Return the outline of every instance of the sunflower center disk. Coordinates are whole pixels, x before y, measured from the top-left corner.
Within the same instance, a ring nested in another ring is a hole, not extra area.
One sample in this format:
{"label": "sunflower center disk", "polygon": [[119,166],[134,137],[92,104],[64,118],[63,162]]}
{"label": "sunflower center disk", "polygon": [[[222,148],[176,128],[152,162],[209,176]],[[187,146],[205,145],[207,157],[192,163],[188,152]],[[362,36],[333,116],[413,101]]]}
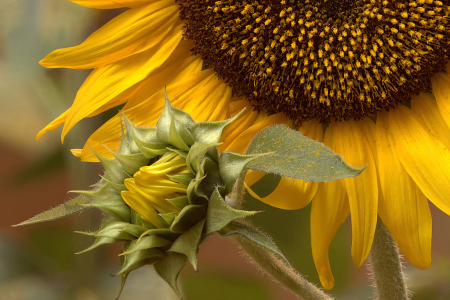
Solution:
{"label": "sunflower center disk", "polygon": [[206,67],[213,67],[219,76],[229,82],[236,95],[246,96],[257,109],[271,113],[282,112],[299,121],[317,119],[324,123],[334,120],[360,119],[409,101],[412,95],[431,91],[430,77],[437,72],[442,71],[449,57],[450,29],[448,0],[439,1],[429,0],[403,1],[353,0],[242,1],[182,0],[180,4],[180,15],[186,22],[185,37],[195,43],[194,52],[202,56]]}

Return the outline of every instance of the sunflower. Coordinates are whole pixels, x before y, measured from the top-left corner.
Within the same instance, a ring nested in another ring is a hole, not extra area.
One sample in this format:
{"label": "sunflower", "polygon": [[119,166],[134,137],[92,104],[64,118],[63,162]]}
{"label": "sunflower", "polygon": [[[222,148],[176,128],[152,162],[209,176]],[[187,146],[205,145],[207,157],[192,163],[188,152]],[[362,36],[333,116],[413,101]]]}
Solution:
{"label": "sunflower", "polygon": [[[378,215],[393,235],[404,256],[415,266],[426,269],[431,263],[431,233],[432,223],[428,200],[445,213],[450,214],[450,80],[445,68],[449,58],[450,28],[450,1],[420,0],[316,0],[286,1],[194,0],[71,0],[78,4],[96,9],[131,8],[106,24],[78,46],[54,51],[41,61],[41,65],[50,68],[94,69],[78,92],[72,106],[40,132],[37,137],[64,124],[62,139],[77,122],[124,103],[125,114],[138,126],[154,126],[163,107],[163,87],[166,86],[173,105],[188,112],[198,121],[214,121],[233,116],[243,108],[248,108],[225,132],[220,150],[243,153],[252,137],[268,125],[285,124],[294,127],[311,138],[323,142],[353,167],[368,166],[360,176],[326,183],[313,183],[284,177],[270,196],[260,198],[250,187],[265,174],[250,171],[245,180],[249,192],[259,200],[281,209],[301,209],[312,201],[311,220],[312,253],[322,284],[326,289],[332,289],[334,282],[328,258],[329,246],[337,230],[351,213],[352,229],[352,258],[358,268],[367,257],[371,248]],[[96,161],[88,144],[103,156],[110,155],[104,146],[117,150],[120,140],[120,116],[116,115],[92,135],[82,150],[72,151],[84,161]]]}

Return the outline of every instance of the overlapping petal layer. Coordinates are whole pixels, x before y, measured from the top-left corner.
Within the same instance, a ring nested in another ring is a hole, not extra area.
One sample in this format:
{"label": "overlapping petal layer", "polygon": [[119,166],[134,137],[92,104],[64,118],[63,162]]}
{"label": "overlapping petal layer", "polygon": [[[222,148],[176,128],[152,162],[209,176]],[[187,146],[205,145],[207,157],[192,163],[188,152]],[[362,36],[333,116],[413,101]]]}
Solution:
{"label": "overlapping petal layer", "polygon": [[378,115],[377,120],[377,129],[376,133],[379,162],[378,166],[380,182],[382,193],[379,199],[379,214],[383,222],[389,230],[394,236],[401,250],[411,263],[419,267],[425,268],[429,267],[431,260],[431,215],[427,200],[426,198],[403,167],[399,159],[395,145],[395,140],[389,129],[388,113],[385,112]]}
{"label": "overlapping petal layer", "polygon": [[[110,64],[127,57],[147,50],[157,46],[164,45],[167,36],[174,26],[178,28],[179,39],[181,39],[181,28],[177,25],[182,24],[178,17],[178,7],[172,0],[159,0],[138,8],[129,10],[116,17],[94,33],[78,46],[56,50],[47,55],[40,63],[43,66],[49,68],[61,68],[86,69],[95,68]],[[150,52],[146,57],[151,58]]]}
{"label": "overlapping petal layer", "polygon": [[[355,265],[360,266],[368,255],[372,242],[378,214],[395,238],[401,250],[409,261],[419,267],[428,267],[431,262],[431,216],[426,197],[445,213],[450,214],[450,109],[450,76],[440,73],[431,78],[435,100],[423,93],[411,100],[411,109],[401,106],[378,115],[376,124],[369,119],[329,124],[323,141],[353,167],[368,166],[360,176],[321,184],[283,178],[273,193],[263,199],[250,190],[257,199],[274,206],[285,209],[296,209],[306,206],[312,199],[311,218],[311,238],[313,257],[323,286],[328,289],[332,288],[334,281],[328,258],[329,246],[338,229],[350,213],[352,225],[352,255]],[[174,106],[185,110],[198,121],[221,120],[233,116],[245,108],[240,117],[225,130],[220,151],[232,151],[244,153],[251,140],[259,131],[273,124],[294,124],[281,114],[268,116],[263,112],[253,111],[248,101],[243,98],[231,98],[231,88],[223,81],[218,79],[212,70],[202,71],[202,60],[190,55],[191,44],[181,40],[181,23],[177,18],[177,5],[167,0],[71,0],[81,5],[96,8],[134,7],[109,23],[78,46],[53,52],[42,63],[48,67],[95,68],[78,93],[73,106],[40,132],[38,136],[63,124],[63,136],[80,120],[124,103],[125,114],[138,126],[154,126],[164,106],[162,89],[165,85]],[[112,157],[103,144],[114,150],[118,148],[121,131],[119,113],[100,128],[89,138],[88,143],[103,156]],[[322,141],[322,126],[313,120],[305,123],[299,130],[309,137]],[[97,160],[86,145],[82,150],[73,152],[85,161]],[[260,172],[249,172],[245,182],[249,187],[265,174]],[[155,212],[143,206],[142,211],[148,210],[146,218],[157,221]],[[139,193],[123,196],[130,201],[138,202]]]}

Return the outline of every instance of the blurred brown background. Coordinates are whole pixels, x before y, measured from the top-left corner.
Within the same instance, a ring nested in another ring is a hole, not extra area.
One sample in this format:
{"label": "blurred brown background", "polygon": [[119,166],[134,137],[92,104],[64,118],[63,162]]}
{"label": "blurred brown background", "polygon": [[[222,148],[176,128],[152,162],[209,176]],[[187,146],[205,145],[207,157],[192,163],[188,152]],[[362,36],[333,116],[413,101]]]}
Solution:
{"label": "blurred brown background", "polygon": [[[67,137],[64,146],[60,142],[60,130],[48,133],[39,141],[34,140],[38,131],[68,108],[88,72],[77,70],[48,70],[39,66],[38,61],[54,49],[79,44],[92,32],[120,12],[112,10],[91,10],[63,0],[2,0],[0,6],[0,205],[0,300],[115,299],[120,285],[120,279],[109,276],[119,270],[118,255],[119,248],[105,246],[83,255],[72,255],[87,247],[93,240],[89,237],[73,233],[74,230],[95,230],[101,217],[98,211],[89,211],[58,221],[25,227],[13,228],[11,226],[70,199],[71,195],[66,191],[86,189],[98,180],[103,169],[98,164],[81,163],[69,153],[69,149],[82,147],[88,136],[103,122],[117,112],[118,108],[94,118],[81,121]],[[228,239],[213,236],[200,247],[199,272],[195,274],[189,264],[184,268],[179,280],[185,299],[192,300],[282,300],[296,299],[265,276],[243,258],[238,247]],[[248,207],[266,211],[254,217],[255,224],[270,234],[292,264],[312,281],[319,283],[312,259],[309,238],[309,207],[299,211],[280,211],[248,198]],[[450,299],[450,240],[448,236],[450,218],[432,206],[433,220],[433,264],[430,270],[419,270],[407,264],[408,281],[414,292],[413,299]],[[339,299],[367,299],[373,294],[364,267],[355,270],[350,257],[350,224],[348,219],[331,244],[330,257],[336,283],[331,293]],[[167,284],[156,276],[151,266],[131,273],[121,299],[177,299]]]}

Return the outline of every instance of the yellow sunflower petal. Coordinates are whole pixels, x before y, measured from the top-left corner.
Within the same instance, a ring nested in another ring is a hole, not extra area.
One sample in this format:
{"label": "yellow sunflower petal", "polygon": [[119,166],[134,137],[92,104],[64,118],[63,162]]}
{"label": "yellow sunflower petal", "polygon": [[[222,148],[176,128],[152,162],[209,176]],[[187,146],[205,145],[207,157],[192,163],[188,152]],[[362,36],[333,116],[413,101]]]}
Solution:
{"label": "yellow sunflower petal", "polygon": [[362,167],[367,165],[366,169],[357,177],[346,178],[342,180],[347,192],[351,214],[352,226],[352,255],[354,263],[357,267],[361,266],[368,255],[372,245],[377,219],[378,195],[378,187],[376,167],[373,151],[370,144],[365,137],[365,133],[362,129],[362,122],[372,122],[367,119],[359,122],[349,121],[338,123],[332,123],[333,129],[333,150],[338,154],[340,154],[346,163],[354,167]]}
{"label": "yellow sunflower petal", "polygon": [[96,69],[92,72],[78,92],[75,100],[69,111],[62,133],[62,142],[67,133],[77,122],[102,108],[110,108],[112,104],[119,105],[110,101],[133,85],[141,81],[162,64],[173,51],[181,39],[181,28],[176,28],[173,32],[171,39],[164,44],[128,58],[111,65]]}
{"label": "yellow sunflower petal", "polygon": [[424,123],[424,126],[430,133],[447,147],[447,149],[450,149],[450,131],[440,113],[436,103],[432,98],[422,93],[417,96],[413,97],[411,101],[411,107],[412,111],[416,113]]}
{"label": "yellow sunflower petal", "polygon": [[70,0],[70,1],[82,6],[91,8],[100,9],[111,9],[127,7],[139,7],[150,3],[154,1],[155,0]]}
{"label": "yellow sunflower petal", "polygon": [[[219,151],[221,152],[225,150],[237,137],[254,124],[258,116],[258,112],[253,110],[254,109],[249,108],[250,105],[248,101],[242,98],[234,98],[233,101],[229,104],[228,113],[228,118],[233,117],[244,109],[245,109],[238,118],[225,129],[222,136],[221,145],[219,145]],[[240,152],[240,154],[244,154],[244,152]]]}
{"label": "yellow sunflower petal", "polygon": [[395,141],[388,129],[388,112],[378,114],[376,128],[376,136],[379,161],[379,177],[383,196],[379,198],[379,214],[382,220],[388,229],[394,236],[399,248],[409,261],[417,267],[428,268],[431,263],[431,249],[432,221],[427,199],[414,182],[403,167],[398,157],[395,145]]}
{"label": "yellow sunflower petal", "polygon": [[124,201],[138,213],[154,225],[159,228],[163,228],[163,227],[158,218],[158,213],[155,209],[150,202],[146,201],[146,199],[140,195],[132,192],[126,191],[121,191],[121,195]]}
{"label": "yellow sunflower petal", "polygon": [[403,166],[421,190],[430,201],[447,214],[450,214],[450,154],[448,149],[439,141],[432,136],[422,125],[413,112],[404,106],[400,106],[389,113],[389,128],[393,136],[398,157]]}
{"label": "yellow sunflower petal", "polygon": [[[183,74],[177,77],[167,85],[167,94],[173,105],[178,108],[187,107],[186,112],[190,113],[196,121],[207,121],[201,118],[207,118],[212,121],[219,121],[217,120],[211,120],[211,115],[223,116],[225,119],[230,93],[226,91],[230,88],[224,81],[217,78],[212,70],[198,72],[193,69],[191,74]],[[87,145],[89,144],[100,154],[106,157],[111,157],[111,154],[107,153],[102,145],[103,144],[113,150],[117,150],[120,144],[121,129],[120,124],[120,113],[107,122],[91,135],[81,153],[81,159],[84,161],[97,161],[95,156]],[[124,108],[126,116],[138,126],[155,126],[164,106],[164,93],[162,89],[149,97],[149,98],[136,105],[128,101]],[[198,110],[193,106],[186,104],[193,103],[202,103],[203,97],[208,96],[209,103],[202,106],[202,110]],[[207,96],[197,92],[198,90],[205,91],[209,91]],[[221,90],[224,92],[214,94],[214,90]],[[219,113],[216,110],[226,110]]]}
{"label": "yellow sunflower petal", "polygon": [[166,43],[166,36],[174,26],[178,28],[182,22],[178,16],[179,7],[169,0],[161,0],[139,8],[129,10],[116,17],[94,33],[78,46],[56,50],[47,55],[40,63],[43,66],[49,68],[62,68],[85,69],[95,68],[109,64],[130,56],[147,50],[160,44]]}
{"label": "yellow sunflower petal", "polygon": [[316,192],[318,187],[318,183],[314,182],[306,182],[298,179],[282,177],[278,185],[274,191],[269,195],[265,197],[260,197],[252,191],[250,187],[247,187],[247,189],[252,196],[260,201],[270,205],[281,209],[290,210],[294,210],[303,208],[308,205],[314,196]]}
{"label": "yellow sunflower petal", "polygon": [[434,96],[435,96],[437,105],[442,116],[442,117],[450,129],[450,76],[443,73],[439,73],[434,75],[431,79]]}
{"label": "yellow sunflower petal", "polygon": [[[312,202],[310,222],[312,252],[315,265],[318,272],[321,283],[324,288],[330,290],[334,285],[334,279],[329,262],[328,254],[330,244],[339,228],[349,215],[350,210],[345,189],[341,181],[337,180],[328,182],[320,183],[318,190]],[[324,138],[324,142],[328,147],[333,148],[333,127],[328,127]]]}
{"label": "yellow sunflower petal", "polygon": [[[274,125],[279,124],[283,124],[287,125],[291,123],[288,118],[282,113],[278,113],[264,118],[259,122],[253,125],[237,137],[224,151],[229,151],[237,153],[245,153],[249,145],[252,140],[259,132],[268,127]],[[264,112],[259,114],[265,114]]]}
{"label": "yellow sunflower petal", "polygon": [[40,131],[39,132],[36,137],[36,140],[39,140],[46,132],[54,130],[60,126],[64,123],[67,117],[69,110],[66,110],[65,112],[61,114],[58,118],[53,121]]}

